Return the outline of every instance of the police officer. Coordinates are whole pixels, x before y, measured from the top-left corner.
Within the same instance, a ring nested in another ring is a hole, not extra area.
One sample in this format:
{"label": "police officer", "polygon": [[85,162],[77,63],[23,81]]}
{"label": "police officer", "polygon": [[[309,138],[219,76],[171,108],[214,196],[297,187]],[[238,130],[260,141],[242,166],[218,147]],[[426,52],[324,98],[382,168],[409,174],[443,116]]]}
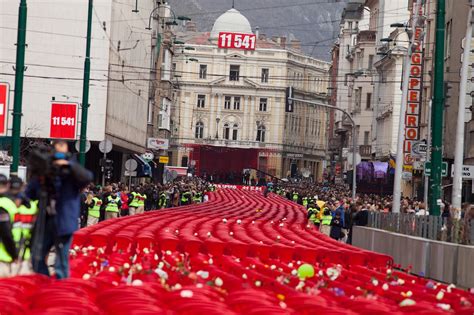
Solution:
{"label": "police officer", "polygon": [[18,257],[18,252],[15,240],[20,234],[20,223],[17,216],[18,211],[16,205],[8,195],[9,191],[9,183],[7,177],[0,174],[0,277],[4,277],[12,275],[12,263],[17,261]]}
{"label": "police officer", "polygon": [[119,196],[118,197],[117,192],[115,189],[108,197],[107,195],[105,206],[105,220],[106,220],[119,217],[119,213],[121,206],[121,200]]}
{"label": "police officer", "polygon": [[325,207],[323,211],[323,213],[321,221],[321,226],[320,231],[328,236],[330,235],[330,227],[332,219],[332,217],[330,209],[327,207]]}
{"label": "police officer", "polygon": [[132,191],[129,196],[129,215],[133,215],[137,213],[136,212],[137,209],[140,205],[140,195],[136,190],[132,190]]}
{"label": "police officer", "polygon": [[87,226],[96,225],[99,221],[101,208],[103,204],[103,203],[102,199],[98,197],[98,193],[96,191],[88,204],[88,209]]}
{"label": "police officer", "polygon": [[37,201],[33,201],[28,198],[23,191],[23,182],[21,178],[14,176],[12,176],[10,180],[10,193],[17,207],[18,213],[19,229],[19,233],[14,236],[16,242],[21,263],[19,270],[19,274],[30,273],[31,271],[31,266],[29,261],[31,257],[31,245],[32,231],[38,212],[38,205]]}
{"label": "police officer", "polygon": [[145,204],[147,197],[147,196],[145,193],[144,188],[140,188],[138,191],[138,197],[137,195],[138,201],[138,206],[136,210],[136,214],[139,214],[144,213],[145,208]]}
{"label": "police officer", "polygon": [[202,193],[200,192],[194,192],[193,202],[196,204],[202,203]]}
{"label": "police officer", "polygon": [[307,216],[308,220],[312,222],[313,224],[319,228],[320,224],[319,214],[320,210],[320,208],[314,203],[310,203],[308,208],[308,212]]}
{"label": "police officer", "polygon": [[186,190],[181,193],[181,205],[189,205],[191,203],[192,193],[190,191]]}

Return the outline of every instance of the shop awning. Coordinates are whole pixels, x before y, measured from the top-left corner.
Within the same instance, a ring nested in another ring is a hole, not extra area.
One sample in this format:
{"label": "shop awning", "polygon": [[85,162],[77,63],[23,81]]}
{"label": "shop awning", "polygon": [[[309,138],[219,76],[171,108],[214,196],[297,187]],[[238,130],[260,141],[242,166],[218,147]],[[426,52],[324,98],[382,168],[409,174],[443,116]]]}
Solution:
{"label": "shop awning", "polygon": [[151,177],[152,175],[152,169],[150,165],[140,156],[136,154],[134,154],[133,153],[132,158],[137,161],[138,165],[137,170],[137,177]]}

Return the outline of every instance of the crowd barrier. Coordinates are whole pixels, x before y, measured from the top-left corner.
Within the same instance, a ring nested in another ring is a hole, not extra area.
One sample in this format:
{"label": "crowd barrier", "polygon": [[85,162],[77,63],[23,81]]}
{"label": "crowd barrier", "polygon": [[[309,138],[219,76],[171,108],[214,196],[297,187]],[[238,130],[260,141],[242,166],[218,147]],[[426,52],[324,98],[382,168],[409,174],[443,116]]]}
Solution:
{"label": "crowd barrier", "polygon": [[353,245],[365,249],[389,255],[393,257],[395,263],[400,265],[405,268],[410,267],[412,273],[447,283],[452,283],[462,287],[469,288],[474,287],[474,275],[472,268],[474,261],[474,246],[461,245],[401,234],[368,227],[353,226]]}

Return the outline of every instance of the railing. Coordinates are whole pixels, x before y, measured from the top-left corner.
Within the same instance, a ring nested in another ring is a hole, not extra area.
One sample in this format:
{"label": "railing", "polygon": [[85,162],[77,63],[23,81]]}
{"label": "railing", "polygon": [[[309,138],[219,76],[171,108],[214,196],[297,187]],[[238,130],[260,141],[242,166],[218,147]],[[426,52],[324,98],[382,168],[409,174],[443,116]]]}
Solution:
{"label": "railing", "polygon": [[473,220],[468,221],[466,220],[448,219],[437,216],[420,216],[412,214],[399,214],[389,213],[369,212],[368,227],[379,229],[391,232],[434,240],[467,245],[474,245],[474,224]]}
{"label": "railing", "polygon": [[360,145],[359,148],[359,152],[362,157],[370,157],[372,153],[372,146],[370,145]]}

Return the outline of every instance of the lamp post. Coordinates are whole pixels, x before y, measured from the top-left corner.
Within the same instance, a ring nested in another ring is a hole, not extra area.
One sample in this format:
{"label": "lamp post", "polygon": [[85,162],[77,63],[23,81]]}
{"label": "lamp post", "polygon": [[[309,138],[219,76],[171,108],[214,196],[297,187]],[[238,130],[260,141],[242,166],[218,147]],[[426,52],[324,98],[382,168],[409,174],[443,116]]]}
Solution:
{"label": "lamp post", "polygon": [[457,120],[456,137],[455,152],[453,170],[454,168],[452,199],[452,206],[459,214],[461,209],[462,193],[462,169],[464,158],[464,142],[465,120],[465,105],[467,93],[467,85],[469,72],[470,62],[469,58],[471,53],[472,27],[474,8],[469,9],[463,56],[463,60],[461,74],[458,113]]}
{"label": "lamp post", "polygon": [[215,138],[218,139],[219,139],[219,135],[218,133],[220,118],[218,117],[216,117],[216,134]]}
{"label": "lamp post", "polygon": [[405,118],[408,100],[408,94],[410,75],[410,68],[412,63],[413,39],[418,21],[419,15],[419,9],[423,0],[417,0],[414,9],[414,18],[412,22],[412,31],[407,53],[405,56],[404,65],[402,92],[402,100],[400,108],[398,136],[396,158],[395,176],[394,180],[393,197],[393,204],[392,211],[395,213],[399,213],[401,204],[401,188],[402,174],[404,162],[404,152],[405,124]]}
{"label": "lamp post", "polygon": [[[186,16],[176,16],[175,12],[174,11],[170,9],[170,11],[173,15],[173,20],[165,23],[168,25],[178,25],[178,22],[177,24],[176,20],[185,21],[191,21],[191,18],[190,18]],[[146,27],[147,30],[151,30],[151,20],[154,12],[160,8],[160,6],[158,6],[152,10],[150,14],[149,19],[148,27]]]}

